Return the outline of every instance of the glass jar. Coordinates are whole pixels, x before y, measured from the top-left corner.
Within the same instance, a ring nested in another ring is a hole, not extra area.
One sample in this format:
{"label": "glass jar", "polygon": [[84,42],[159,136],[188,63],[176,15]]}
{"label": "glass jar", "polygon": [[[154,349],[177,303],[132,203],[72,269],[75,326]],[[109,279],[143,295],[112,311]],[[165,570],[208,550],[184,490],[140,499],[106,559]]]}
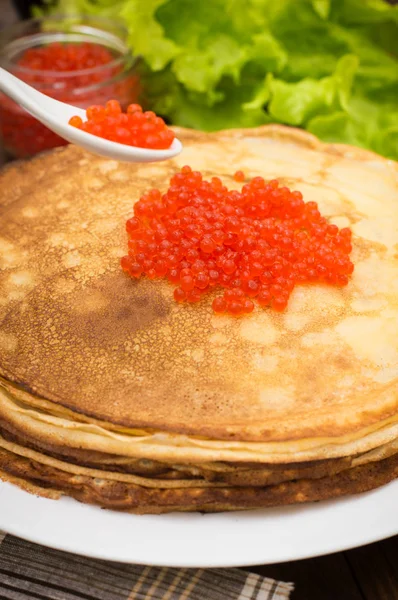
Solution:
{"label": "glass jar", "polygon": [[[110,99],[118,99],[124,109],[128,104],[138,102],[140,93],[140,82],[137,70],[138,60],[131,55],[126,44],[126,32],[120,24],[100,18],[92,17],[68,17],[57,16],[32,19],[16,25],[1,33],[0,38],[0,65],[45,94],[62,101],[83,108],[96,104],[103,104]],[[4,148],[7,154],[16,158],[26,158],[44,150],[69,143],[45,127],[17,104],[4,94],[0,94],[0,132]],[[106,49],[111,56],[110,62],[84,69],[71,71],[57,71],[34,69],[18,64],[21,58],[27,50],[42,47],[50,43],[65,44],[78,44],[87,43],[101,46]]]}

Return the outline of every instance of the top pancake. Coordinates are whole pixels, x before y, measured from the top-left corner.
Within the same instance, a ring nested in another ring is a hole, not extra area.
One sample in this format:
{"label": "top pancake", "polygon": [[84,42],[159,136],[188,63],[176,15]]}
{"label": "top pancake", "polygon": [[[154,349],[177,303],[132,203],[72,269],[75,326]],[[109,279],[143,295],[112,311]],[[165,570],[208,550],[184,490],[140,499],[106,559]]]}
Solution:
{"label": "top pancake", "polygon": [[[398,422],[398,187],[396,165],[373,154],[353,148],[323,145],[310,135],[280,126],[208,134],[178,130],[185,149],[181,156],[165,163],[137,165],[117,163],[96,157],[71,146],[7,168],[0,177],[0,375],[36,395],[90,417],[128,427],[140,427],[224,439],[270,442],[326,437],[341,442]],[[278,178],[285,184],[302,192],[306,201],[316,200],[323,215],[339,226],[352,227],[354,274],[346,289],[317,285],[296,287],[285,314],[259,308],[245,317],[214,316],[209,295],[196,305],[177,305],[172,297],[172,287],[166,281],[131,280],[120,270],[119,259],[126,251],[125,221],[132,213],[133,204],[145,190],[154,186],[166,190],[170,176],[185,163],[202,172],[205,177],[218,176],[230,187],[238,187],[231,177],[238,168],[248,177]]]}

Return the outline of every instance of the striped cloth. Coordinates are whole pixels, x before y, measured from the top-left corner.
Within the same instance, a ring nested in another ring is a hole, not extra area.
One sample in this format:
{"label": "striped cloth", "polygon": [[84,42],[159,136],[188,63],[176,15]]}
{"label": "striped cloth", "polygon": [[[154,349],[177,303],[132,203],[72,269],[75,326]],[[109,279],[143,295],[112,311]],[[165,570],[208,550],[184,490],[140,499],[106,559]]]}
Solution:
{"label": "striped cloth", "polygon": [[292,584],[279,582],[237,569],[176,569],[122,564],[86,558],[54,550],[22,540],[0,532],[0,600],[150,600],[287,600],[293,588]]}

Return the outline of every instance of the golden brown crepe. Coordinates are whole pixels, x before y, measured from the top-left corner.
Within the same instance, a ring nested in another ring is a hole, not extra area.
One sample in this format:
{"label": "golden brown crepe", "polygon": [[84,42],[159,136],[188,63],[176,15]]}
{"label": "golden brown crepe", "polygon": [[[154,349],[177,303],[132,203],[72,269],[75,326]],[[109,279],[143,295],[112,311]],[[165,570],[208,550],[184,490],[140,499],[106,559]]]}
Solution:
{"label": "golden brown crepe", "polygon": [[[304,492],[304,499],[323,498],[373,487],[396,476],[398,425],[398,182],[396,165],[376,155],[350,147],[322,144],[308,134],[279,126],[207,134],[179,129],[185,152],[178,158],[164,163],[141,165],[122,164],[96,157],[70,146],[5,169],[0,177],[0,451],[27,461],[26,480],[31,481],[32,451],[82,468],[98,468],[113,473],[120,471],[157,482],[152,489],[162,492],[159,476],[193,490],[195,480],[208,491],[236,486],[268,488],[259,505],[294,501],[295,493],[269,495],[272,488],[295,479],[305,487],[322,481],[321,492]],[[337,225],[352,227],[354,273],[347,288],[311,285],[297,287],[284,314],[257,308],[254,313],[239,318],[213,315],[210,296],[195,305],[177,305],[172,298],[172,287],[166,281],[131,280],[120,270],[119,259],[127,251],[124,225],[141,193],[154,186],[166,190],[170,176],[185,163],[203,172],[205,177],[218,176],[230,187],[238,187],[231,176],[238,168],[250,177],[277,178],[319,204],[321,212]],[[237,496],[223,504],[217,495],[203,501],[214,509],[257,505]],[[188,496],[171,501],[172,509],[195,509]],[[100,504],[69,482],[62,491]],[[46,477],[57,487],[61,470],[50,463]],[[18,444],[20,455],[4,447],[1,442]],[[123,508],[146,512],[146,499],[141,506]],[[344,476],[361,483],[342,485]],[[161,506],[160,495],[150,502]],[[144,461],[152,461],[145,474]],[[383,477],[375,477],[378,464]]]}
{"label": "golden brown crepe", "polygon": [[0,448],[0,478],[10,481],[31,492],[51,498],[59,498],[64,493],[84,502],[99,505],[103,507],[137,513],[161,513],[175,511],[194,511],[211,512],[231,510],[240,510],[323,500],[333,497],[363,492],[387,483],[398,476],[398,454],[377,463],[371,463],[346,470],[334,475],[321,478],[315,481],[311,479],[302,479],[261,487],[242,486],[236,487],[213,486],[167,487],[149,487],[102,478],[83,475],[75,475],[61,469],[45,466],[41,463]]}

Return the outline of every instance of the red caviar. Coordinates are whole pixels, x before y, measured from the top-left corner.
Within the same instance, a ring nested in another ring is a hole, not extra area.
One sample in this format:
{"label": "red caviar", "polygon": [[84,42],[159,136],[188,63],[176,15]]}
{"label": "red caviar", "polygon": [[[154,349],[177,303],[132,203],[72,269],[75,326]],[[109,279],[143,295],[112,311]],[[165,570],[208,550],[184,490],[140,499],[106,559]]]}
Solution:
{"label": "red caviar", "polygon": [[[58,42],[53,42],[44,46],[27,49],[19,59],[17,63],[20,67],[24,67],[31,70],[65,72],[76,71],[88,69],[109,63],[113,60],[112,53],[106,48],[98,44],[86,42],[77,44],[73,43],[68,43],[62,44]],[[90,80],[92,84],[92,73]]]}
{"label": "red caviar", "polygon": [[245,178],[244,172],[240,170],[239,170],[235,172],[233,177],[236,182],[243,182]]}
{"label": "red caviar", "polygon": [[127,113],[123,113],[120,104],[117,100],[109,100],[105,106],[97,105],[91,106],[86,110],[87,120],[83,122],[80,117],[74,116],[69,120],[69,124],[82,130],[97,136],[113,141],[132,146],[155,149],[164,149],[169,148],[175,137],[173,131],[168,128],[163,120],[151,111],[143,112],[142,107],[137,104],[128,105]]}
{"label": "red caviar", "polygon": [[[137,98],[139,93],[139,81],[137,75],[123,70],[124,66],[120,62],[120,57],[113,54],[111,50],[99,44],[86,42],[80,43],[66,43],[52,42],[42,46],[30,48],[23,52],[10,70],[18,77],[47,95],[67,103],[85,107],[96,102],[104,102],[110,97],[118,97],[126,105]],[[5,95],[0,94],[0,130],[4,146],[11,155],[22,158],[50,148],[67,144],[65,140],[47,128]]]}
{"label": "red caviar", "polygon": [[213,299],[212,305],[214,312],[238,315],[253,312],[255,302],[262,307],[270,307],[278,311],[284,311],[295,285],[318,283],[340,286],[346,286],[355,267],[349,257],[351,250],[351,231],[347,228],[340,229],[322,217],[316,202],[304,202],[302,194],[280,185],[277,180],[268,181],[256,176],[240,190],[228,190],[217,177],[206,182],[200,173],[186,166],[171,178],[169,189],[163,195],[157,188],[146,192],[134,206],[134,216],[127,221],[126,227],[129,237],[129,253],[121,261],[122,269],[132,277],[166,278],[176,286],[174,297],[177,302],[197,302],[206,293],[223,287],[223,294]]}

